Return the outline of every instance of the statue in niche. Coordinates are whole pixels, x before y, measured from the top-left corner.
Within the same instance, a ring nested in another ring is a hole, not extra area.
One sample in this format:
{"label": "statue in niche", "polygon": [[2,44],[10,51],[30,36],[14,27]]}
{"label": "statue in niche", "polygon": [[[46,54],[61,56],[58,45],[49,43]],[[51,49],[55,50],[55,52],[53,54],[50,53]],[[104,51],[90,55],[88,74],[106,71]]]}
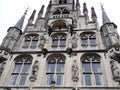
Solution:
{"label": "statue in niche", "polygon": [[77,43],[78,39],[77,34],[74,34],[72,38],[72,48],[77,48],[78,44]]}
{"label": "statue in niche", "polygon": [[39,64],[38,66],[39,62],[36,60],[34,63],[33,67],[32,68],[32,76],[37,76],[37,73],[39,69]]}
{"label": "statue in niche", "polygon": [[120,72],[118,67],[115,61],[113,60],[110,61],[112,73],[113,75],[113,79],[117,80],[118,78],[120,81]]}
{"label": "statue in niche", "polygon": [[2,62],[0,66],[0,76],[1,76],[3,71],[5,67],[6,62]]}
{"label": "statue in niche", "polygon": [[72,80],[77,82],[79,79],[79,72],[78,65],[76,60],[74,60],[72,67]]}
{"label": "statue in niche", "polygon": [[45,38],[42,34],[40,38],[40,43],[39,47],[42,48],[44,47],[46,39]]}

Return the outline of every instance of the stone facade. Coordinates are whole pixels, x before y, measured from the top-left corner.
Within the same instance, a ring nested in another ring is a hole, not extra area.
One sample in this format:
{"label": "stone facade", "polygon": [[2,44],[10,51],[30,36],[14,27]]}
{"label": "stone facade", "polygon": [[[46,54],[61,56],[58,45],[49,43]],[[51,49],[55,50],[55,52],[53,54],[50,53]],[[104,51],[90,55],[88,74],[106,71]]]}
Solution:
{"label": "stone facade", "polygon": [[[51,0],[47,8],[44,18],[43,15],[44,6],[42,6],[35,23],[33,23],[34,17],[36,11],[34,10],[23,33],[21,32],[20,28],[15,27],[11,27],[8,31],[8,33],[4,39],[0,49],[0,90],[59,90],[102,90],[119,90],[120,88],[120,41],[119,36],[117,32],[117,26],[113,23],[107,22],[102,25],[100,29],[98,24],[97,17],[95,11],[93,7],[91,9],[92,16],[92,21],[89,20],[89,17],[86,3],[83,4],[83,14],[81,13],[79,0],[73,1],[75,0]],[[103,14],[106,14],[103,9]],[[103,15],[104,19],[107,16]]]}

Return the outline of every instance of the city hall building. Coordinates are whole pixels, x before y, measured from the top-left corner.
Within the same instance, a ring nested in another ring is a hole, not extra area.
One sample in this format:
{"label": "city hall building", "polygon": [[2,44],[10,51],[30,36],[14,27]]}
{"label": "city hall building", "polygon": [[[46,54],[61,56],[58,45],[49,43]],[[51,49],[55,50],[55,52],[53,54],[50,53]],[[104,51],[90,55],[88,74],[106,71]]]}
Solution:
{"label": "city hall building", "polygon": [[[103,24],[99,28],[99,23],[97,17],[94,7],[91,7],[91,16],[88,15],[87,3],[83,3],[83,5],[80,5],[80,0],[50,0],[44,15],[43,16],[44,10],[44,4],[41,8],[36,18],[35,19],[36,10],[34,10],[29,19],[24,31],[22,31],[22,27],[24,22],[25,16],[27,12],[25,12],[23,16],[19,19],[15,26],[11,27],[7,30],[7,34],[4,39],[0,47],[0,90],[120,90],[120,37],[117,31],[117,25],[113,22],[111,22],[104,9],[101,5],[102,11],[102,18]],[[84,8],[81,11],[81,6]]]}

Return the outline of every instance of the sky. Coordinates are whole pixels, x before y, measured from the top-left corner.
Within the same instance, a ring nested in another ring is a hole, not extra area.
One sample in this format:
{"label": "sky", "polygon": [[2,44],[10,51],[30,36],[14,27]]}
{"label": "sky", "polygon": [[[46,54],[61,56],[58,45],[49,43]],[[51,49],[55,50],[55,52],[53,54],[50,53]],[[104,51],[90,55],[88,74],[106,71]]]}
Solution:
{"label": "sky", "polygon": [[[50,0],[0,0],[0,44],[1,44],[4,37],[6,36],[8,28],[14,26],[23,14],[27,7],[31,8],[29,9],[27,14],[25,20],[22,31],[24,31],[24,28],[31,14],[34,9],[37,11],[36,14],[37,16],[37,12],[38,13],[40,9],[43,4],[44,4],[46,8]],[[116,1],[112,0],[79,0],[80,2],[81,7],[81,11],[82,11],[83,3],[86,2],[87,4],[88,9],[90,18],[91,16],[90,11],[91,13],[91,9],[92,5],[94,7],[97,14],[98,20],[100,27],[102,24],[102,17],[100,4],[101,2],[104,6],[106,12],[112,23],[113,22],[118,26],[118,30],[117,28],[119,35],[120,33],[120,19],[119,21],[120,14],[118,9],[120,8],[119,1],[120,0],[114,0]]]}

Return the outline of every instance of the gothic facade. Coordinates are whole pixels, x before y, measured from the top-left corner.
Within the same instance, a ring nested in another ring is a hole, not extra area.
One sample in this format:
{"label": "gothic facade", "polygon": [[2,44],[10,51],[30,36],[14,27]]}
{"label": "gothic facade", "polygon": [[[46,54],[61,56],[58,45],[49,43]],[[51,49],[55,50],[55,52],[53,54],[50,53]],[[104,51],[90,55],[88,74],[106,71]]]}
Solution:
{"label": "gothic facade", "polygon": [[120,90],[120,39],[119,35],[117,31],[117,26],[115,23],[111,22],[106,13],[102,5],[102,18],[103,24],[100,28],[98,22],[96,13],[94,7],[91,8],[91,19],[89,18],[88,11],[86,3],[83,3],[83,11],[81,11],[79,0],[50,0],[49,4],[45,13],[43,16],[44,10],[44,5],[42,6],[34,23],[33,22],[36,14],[36,10],[34,10],[29,19],[24,31],[22,31],[22,28],[26,13],[22,16],[15,26],[8,29],[7,34],[4,39],[0,47],[0,90],[102,90]]}

